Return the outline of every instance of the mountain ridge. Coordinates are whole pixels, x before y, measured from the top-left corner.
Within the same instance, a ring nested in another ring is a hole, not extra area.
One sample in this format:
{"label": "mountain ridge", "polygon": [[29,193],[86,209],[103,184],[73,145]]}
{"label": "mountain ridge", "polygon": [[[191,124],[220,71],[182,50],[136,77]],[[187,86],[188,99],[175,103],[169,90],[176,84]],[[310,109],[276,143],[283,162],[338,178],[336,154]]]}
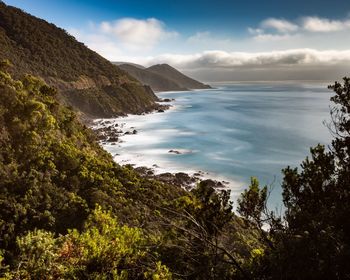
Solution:
{"label": "mountain ridge", "polygon": [[142,83],[151,87],[155,91],[181,91],[195,89],[207,89],[211,88],[211,87],[193,79],[185,75],[173,67],[167,64],[158,64],[151,66],[147,68],[141,68],[134,64],[130,63],[126,63],[122,64],[119,64],[119,67],[127,72]]}
{"label": "mountain ridge", "polygon": [[90,117],[109,117],[131,113],[137,114],[152,110],[159,106],[155,103],[158,99],[149,87],[141,85],[138,81],[122,70],[78,41],[64,30],[44,20],[35,17],[19,9],[0,2],[0,59],[9,59],[17,72],[12,74],[18,78],[28,73],[42,78],[46,83],[59,89],[59,97],[64,103],[73,107],[77,110]]}

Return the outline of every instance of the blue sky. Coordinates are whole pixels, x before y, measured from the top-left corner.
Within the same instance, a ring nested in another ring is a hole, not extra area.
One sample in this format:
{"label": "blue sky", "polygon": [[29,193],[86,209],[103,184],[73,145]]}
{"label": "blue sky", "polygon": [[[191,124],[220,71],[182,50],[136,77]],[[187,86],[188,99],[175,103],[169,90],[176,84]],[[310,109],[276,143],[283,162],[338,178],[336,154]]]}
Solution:
{"label": "blue sky", "polygon": [[32,14],[55,24],[65,29],[89,47],[108,59],[114,61],[129,61],[147,65],[164,62],[169,63],[196,76],[206,78],[213,69],[222,77],[232,78],[232,72],[269,72],[274,71],[290,73],[299,68],[302,77],[306,72],[319,70],[321,66],[338,75],[348,70],[346,65],[350,65],[350,1],[343,0],[330,1],[318,0],[300,1],[254,0],[246,1],[200,0],[193,1],[175,0],[171,1],[151,0],[77,0],[73,1],[57,0],[5,0],[5,3],[18,7]]}
{"label": "blue sky", "polygon": [[309,15],[336,19],[348,17],[350,10],[350,2],[345,0],[329,1],[322,0],[294,1],[272,0],[267,1],[255,0],[243,0],[239,1],[219,0],[214,1],[204,0],[200,1],[178,0],[167,1],[157,0],[79,0],[72,1],[64,0],[57,1],[53,0],[32,0],[28,1],[22,0],[4,0],[7,4],[19,7],[32,14],[45,19],[67,29],[72,28],[82,28],[90,21],[109,21],[124,17],[144,19],[153,17],[162,21],[171,27],[181,31],[185,34],[205,30],[227,34],[243,34],[248,25],[255,25],[266,18],[273,17],[292,19]]}

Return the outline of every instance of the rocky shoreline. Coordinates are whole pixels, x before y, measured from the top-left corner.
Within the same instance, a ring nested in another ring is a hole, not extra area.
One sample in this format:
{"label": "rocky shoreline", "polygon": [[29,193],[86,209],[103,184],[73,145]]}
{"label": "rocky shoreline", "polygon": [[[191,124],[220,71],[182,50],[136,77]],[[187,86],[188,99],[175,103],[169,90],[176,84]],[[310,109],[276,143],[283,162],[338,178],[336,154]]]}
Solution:
{"label": "rocky shoreline", "polygon": [[[181,172],[173,173],[169,172],[157,173],[156,170],[160,167],[155,164],[151,167],[141,166],[136,168],[134,164],[127,163],[126,165],[133,167],[135,171],[145,178],[153,179],[170,184],[178,185],[189,191],[200,182],[202,182],[216,189],[223,189],[228,187],[229,182],[210,179],[208,177],[208,173],[202,171],[198,171],[192,174]],[[107,119],[95,120],[91,126],[91,128],[95,131],[98,140],[101,145],[120,145],[123,141],[120,136],[127,135],[137,135],[138,133],[136,127],[131,127],[126,129],[126,124],[121,117],[116,119]],[[161,113],[170,108],[170,104],[162,105],[162,109],[155,110],[153,113]],[[167,152],[170,154],[179,155],[187,152],[185,151],[172,149]],[[174,101],[169,99],[164,99],[160,102],[169,102]],[[118,154],[113,154],[113,157],[120,155]],[[123,163],[118,162],[119,164]]]}
{"label": "rocky shoreline", "polygon": [[158,174],[156,174],[152,168],[144,167],[137,167],[133,169],[142,176],[149,179],[153,179],[170,184],[182,186],[185,190],[190,190],[196,186],[200,182],[204,183],[216,189],[222,189],[227,187],[228,182],[224,181],[219,181],[211,179],[205,179],[205,174],[203,171],[199,171],[191,175],[184,172],[180,172],[174,173],[167,172]]}

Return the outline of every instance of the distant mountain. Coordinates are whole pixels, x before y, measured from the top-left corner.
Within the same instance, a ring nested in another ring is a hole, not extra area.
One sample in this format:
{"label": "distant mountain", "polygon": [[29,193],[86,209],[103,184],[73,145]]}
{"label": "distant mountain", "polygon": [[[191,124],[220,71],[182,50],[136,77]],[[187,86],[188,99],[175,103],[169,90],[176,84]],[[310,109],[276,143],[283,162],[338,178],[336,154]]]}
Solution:
{"label": "distant mountain", "polygon": [[146,85],[148,85],[155,91],[176,91],[187,90],[187,88],[183,87],[167,77],[160,74],[149,71],[147,68],[143,69],[142,69],[130,64],[121,64],[123,65],[119,65],[119,67],[127,72],[142,83]]}
{"label": "distant mountain", "polygon": [[183,74],[174,68],[167,64],[160,64],[152,66],[148,68],[143,69],[133,64],[128,63],[119,65],[119,67],[127,72],[142,83],[151,87],[155,91],[177,91],[193,89],[206,89],[211,87],[195,80]]}
{"label": "distant mountain", "polygon": [[146,69],[149,71],[163,76],[168,78],[172,80],[178,84],[182,87],[189,89],[203,89],[212,88],[208,85],[206,85],[187,76],[183,74],[174,68],[167,64],[157,64]]}
{"label": "distant mountain", "polygon": [[114,64],[118,66],[125,65],[129,65],[134,66],[140,69],[146,69],[146,67],[142,65],[134,63],[128,62],[111,62]]}
{"label": "distant mountain", "polygon": [[39,76],[49,84],[59,89],[59,98],[64,102],[89,116],[96,117],[109,117],[129,113],[141,113],[155,108],[157,98],[150,87],[141,85],[138,81],[78,41],[64,30],[59,28],[54,25],[30,15],[21,10],[7,5],[0,0],[0,60],[9,59],[17,72],[11,74],[17,78],[27,73]]}

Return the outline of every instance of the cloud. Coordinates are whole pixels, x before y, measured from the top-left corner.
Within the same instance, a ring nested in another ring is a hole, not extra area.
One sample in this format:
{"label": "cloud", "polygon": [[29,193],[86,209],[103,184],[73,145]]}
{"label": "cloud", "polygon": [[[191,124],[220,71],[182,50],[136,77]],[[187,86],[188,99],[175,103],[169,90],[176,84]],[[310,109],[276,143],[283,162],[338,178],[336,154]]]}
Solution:
{"label": "cloud", "polygon": [[293,37],[297,37],[297,35],[283,34],[268,34],[260,33],[262,34],[258,34],[252,38],[254,39],[254,40],[262,42],[277,41],[282,41],[293,38]]}
{"label": "cloud", "polygon": [[338,20],[334,20],[326,18],[322,18],[314,16],[308,16],[296,20],[292,22],[284,19],[269,18],[264,20],[259,24],[259,28],[253,28],[249,27],[248,32],[253,35],[255,39],[261,41],[269,39],[275,40],[288,39],[288,37],[279,34],[299,34],[306,33],[334,32],[338,32],[346,30],[350,30],[350,19]]}
{"label": "cloud", "polygon": [[171,42],[178,40],[178,33],[174,31],[169,31],[163,22],[154,18],[144,19],[126,18],[122,18],[114,21],[105,21],[98,23],[90,21],[84,29],[69,28],[68,32],[80,41],[87,45],[91,49],[95,51],[104,57],[112,61],[124,61],[137,55],[143,55],[155,52],[161,47],[163,43],[169,44]]}
{"label": "cloud", "polygon": [[260,28],[254,28],[248,27],[248,29],[247,29],[249,33],[253,35],[262,34],[264,33],[264,30]]}
{"label": "cloud", "polygon": [[119,58],[122,54],[122,50],[120,48],[119,44],[105,35],[97,32],[89,33],[76,29],[72,28],[68,30],[68,33],[75,37],[79,41],[83,42],[89,48],[95,51],[104,57],[107,57],[112,60],[119,60]]}
{"label": "cloud", "polygon": [[192,77],[206,82],[229,81],[251,81],[304,80],[320,80],[329,82],[347,75],[350,69],[350,49],[341,51],[333,50],[322,51],[313,49],[289,49],[291,50],[262,52],[237,52],[213,51],[207,51],[194,54],[167,54],[136,61],[137,62],[148,66],[160,63],[167,63],[182,71],[186,74]]}
{"label": "cloud", "polygon": [[260,26],[264,29],[273,29],[281,33],[285,33],[297,31],[299,27],[295,24],[291,22],[284,19],[269,18],[261,22]]}
{"label": "cloud", "polygon": [[302,20],[302,26],[304,30],[312,32],[329,32],[340,31],[348,29],[350,29],[350,20],[332,20],[324,18],[314,17],[304,17]]}
{"label": "cloud", "polygon": [[207,51],[195,54],[182,55],[176,54],[166,54],[151,58],[149,58],[144,62],[149,65],[160,63],[168,63],[182,69],[204,69],[202,68],[214,69],[223,68],[221,69],[233,68],[256,68],[283,67],[287,67],[307,65],[332,65],[350,63],[350,50],[336,51],[338,50],[330,50],[322,51],[311,49],[292,49],[292,50],[261,52],[250,53],[244,52]]}
{"label": "cloud", "polygon": [[139,49],[150,49],[154,47],[158,42],[164,39],[177,36],[177,33],[173,31],[166,31],[164,23],[155,18],[143,19],[127,18],[123,18],[112,22],[105,21],[100,24],[100,30],[105,34],[114,36],[117,40],[128,47],[136,50]]}
{"label": "cloud", "polygon": [[196,43],[204,41],[202,40],[206,40],[210,39],[211,33],[209,31],[206,31],[202,32],[198,32],[188,38],[187,41],[190,43]]}
{"label": "cloud", "polygon": [[289,39],[297,35],[301,35],[305,37],[310,35],[310,33],[323,33],[338,32],[350,30],[350,19],[334,20],[326,18],[322,18],[314,16],[306,16],[292,21],[284,20],[286,19],[269,18],[262,21],[257,28],[248,27],[248,31],[253,37],[257,41],[266,41],[270,40],[275,41],[280,41]]}

